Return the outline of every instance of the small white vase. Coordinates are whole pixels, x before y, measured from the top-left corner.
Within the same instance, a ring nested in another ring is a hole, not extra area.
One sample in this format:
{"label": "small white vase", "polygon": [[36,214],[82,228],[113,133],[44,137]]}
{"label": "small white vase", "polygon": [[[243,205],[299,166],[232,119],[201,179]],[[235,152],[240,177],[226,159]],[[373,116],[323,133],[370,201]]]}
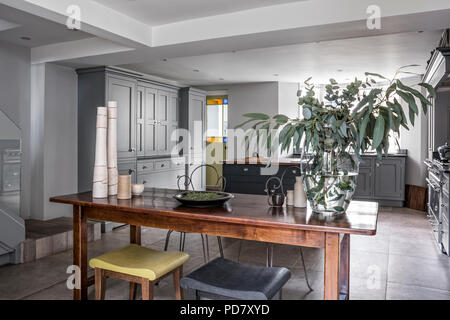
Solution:
{"label": "small white vase", "polygon": [[107,157],[107,107],[98,107],[97,110],[96,138],[95,155],[95,159],[93,181],[93,198],[108,198],[108,180]]}
{"label": "small white vase", "polygon": [[303,185],[303,180],[301,176],[297,176],[299,177],[296,177],[296,182],[294,186],[294,206],[300,208],[306,208],[307,206],[307,200],[305,191]]}
{"label": "small white vase", "polygon": [[107,131],[108,135],[107,140],[107,154],[108,176],[108,196],[116,196],[118,191],[118,179],[117,156],[117,102],[111,100],[108,104],[108,127]]}

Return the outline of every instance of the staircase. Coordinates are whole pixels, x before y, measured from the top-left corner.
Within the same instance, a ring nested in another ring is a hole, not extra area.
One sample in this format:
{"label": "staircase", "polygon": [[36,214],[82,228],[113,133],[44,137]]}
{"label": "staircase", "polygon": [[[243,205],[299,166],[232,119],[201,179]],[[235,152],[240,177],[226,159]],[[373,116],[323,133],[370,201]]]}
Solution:
{"label": "staircase", "polygon": [[25,225],[24,220],[17,216],[9,213],[4,210],[5,209],[0,209],[0,265],[9,264],[15,264],[20,263],[22,259],[21,254],[21,244],[25,239]]}

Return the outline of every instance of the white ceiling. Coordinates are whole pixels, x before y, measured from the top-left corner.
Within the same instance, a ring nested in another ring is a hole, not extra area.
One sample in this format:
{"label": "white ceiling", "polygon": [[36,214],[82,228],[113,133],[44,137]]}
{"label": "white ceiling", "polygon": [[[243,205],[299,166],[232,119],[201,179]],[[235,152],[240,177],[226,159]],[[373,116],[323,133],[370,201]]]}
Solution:
{"label": "white ceiling", "polygon": [[332,77],[339,81],[345,82],[356,77],[363,78],[365,71],[373,72],[391,76],[398,67],[411,64],[417,64],[421,66],[409,70],[419,73],[423,73],[430,55],[430,51],[437,46],[442,31],[429,31],[421,33],[415,32],[338,40],[250,50],[170,59],[163,61],[126,65],[120,66],[125,68],[176,80],[192,85],[215,85],[220,84],[271,81],[290,82],[302,82],[312,75],[314,83],[325,83]]}
{"label": "white ceiling", "polygon": [[[92,35],[79,31],[68,30],[65,25],[64,25],[47,20],[4,5],[0,3],[0,18],[2,21],[2,25],[11,25],[7,28],[0,28],[0,41],[6,41],[20,46],[33,47],[75,40],[79,40],[92,37]],[[32,39],[30,40],[23,40],[22,37],[27,37]]]}
{"label": "white ceiling", "polygon": [[306,0],[96,0],[94,1],[120,12],[149,25],[159,25],[186,20],[222,14],[263,7],[292,2],[304,1]]}

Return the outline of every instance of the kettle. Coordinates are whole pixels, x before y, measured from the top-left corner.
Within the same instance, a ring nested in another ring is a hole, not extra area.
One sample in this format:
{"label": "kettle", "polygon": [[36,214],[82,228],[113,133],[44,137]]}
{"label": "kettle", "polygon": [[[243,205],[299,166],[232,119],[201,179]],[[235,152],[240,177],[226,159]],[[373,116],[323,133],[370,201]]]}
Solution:
{"label": "kettle", "polygon": [[449,161],[450,159],[450,147],[447,142],[444,146],[440,146],[438,149],[439,156],[442,161]]}

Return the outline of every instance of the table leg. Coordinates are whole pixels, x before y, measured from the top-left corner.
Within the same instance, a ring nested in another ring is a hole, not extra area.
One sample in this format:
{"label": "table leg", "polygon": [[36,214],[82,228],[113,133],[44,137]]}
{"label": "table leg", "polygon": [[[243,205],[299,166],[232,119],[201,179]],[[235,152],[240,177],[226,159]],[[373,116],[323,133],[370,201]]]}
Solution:
{"label": "table leg", "polygon": [[130,243],[135,244],[141,245],[141,226],[134,226],[130,225]]}
{"label": "table leg", "polygon": [[340,248],[339,234],[335,233],[325,233],[325,248],[324,271],[324,300],[339,300],[339,278],[340,256],[339,252]]}
{"label": "table leg", "polygon": [[87,220],[84,211],[83,207],[74,205],[73,208],[73,264],[79,267],[80,284],[80,288],[74,288],[74,300],[87,300],[88,283],[87,270]]}
{"label": "table leg", "polygon": [[349,284],[350,262],[350,234],[345,234],[342,239],[340,246],[340,276],[339,280],[340,286],[340,299],[345,300],[349,300]]}
{"label": "table leg", "polygon": [[[136,226],[130,225],[130,243],[132,244],[136,244],[141,245],[141,226]],[[133,282],[130,282],[129,294],[130,300],[134,300],[137,288],[137,284]]]}

